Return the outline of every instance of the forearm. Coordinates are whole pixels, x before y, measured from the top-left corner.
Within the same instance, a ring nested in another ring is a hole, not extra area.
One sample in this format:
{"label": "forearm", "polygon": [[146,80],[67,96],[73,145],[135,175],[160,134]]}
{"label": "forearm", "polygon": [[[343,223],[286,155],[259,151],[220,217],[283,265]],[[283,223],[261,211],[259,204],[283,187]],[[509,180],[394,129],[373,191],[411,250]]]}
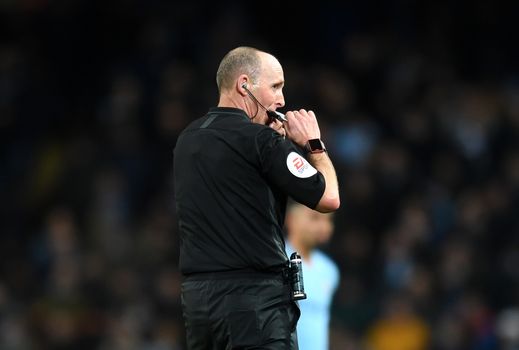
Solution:
{"label": "forearm", "polygon": [[[320,153],[309,153],[307,159],[324,177],[325,181],[325,190],[318,204],[314,209],[321,212],[331,212],[336,210],[340,207],[340,202],[337,177],[332,162],[325,151]],[[302,109],[298,111],[287,112],[286,115],[288,121],[284,124],[286,128],[287,136],[295,143],[301,147],[307,147],[311,148],[315,146],[310,145],[310,141],[319,140],[321,135],[315,114],[311,111],[307,112],[306,110]],[[321,142],[321,147],[324,147]]]}
{"label": "forearm", "polygon": [[340,205],[340,200],[337,176],[333,165],[326,152],[321,153],[308,154],[307,160],[323,175],[325,182],[325,190],[321,199],[315,209],[321,212],[329,212],[337,210]]}

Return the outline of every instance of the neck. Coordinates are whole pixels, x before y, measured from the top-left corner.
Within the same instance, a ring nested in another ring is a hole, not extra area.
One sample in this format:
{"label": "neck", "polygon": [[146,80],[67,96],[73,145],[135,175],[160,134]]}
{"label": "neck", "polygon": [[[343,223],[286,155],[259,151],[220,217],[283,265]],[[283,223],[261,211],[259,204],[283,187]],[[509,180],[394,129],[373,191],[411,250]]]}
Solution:
{"label": "neck", "polygon": [[[220,95],[218,107],[229,107],[241,109],[248,115],[252,122],[265,125],[268,120],[266,113],[264,113],[256,103],[250,101],[250,99],[244,97],[238,94],[227,93],[225,92]],[[249,101],[249,103],[246,102]]]}
{"label": "neck", "polygon": [[229,107],[241,109],[245,111],[250,118],[251,116],[250,111],[243,98],[241,98],[233,96],[226,94],[221,94],[219,100],[218,107]]}
{"label": "neck", "polygon": [[294,238],[289,238],[290,245],[297,251],[304,260],[309,261],[310,262],[312,249],[301,242],[301,241]]}

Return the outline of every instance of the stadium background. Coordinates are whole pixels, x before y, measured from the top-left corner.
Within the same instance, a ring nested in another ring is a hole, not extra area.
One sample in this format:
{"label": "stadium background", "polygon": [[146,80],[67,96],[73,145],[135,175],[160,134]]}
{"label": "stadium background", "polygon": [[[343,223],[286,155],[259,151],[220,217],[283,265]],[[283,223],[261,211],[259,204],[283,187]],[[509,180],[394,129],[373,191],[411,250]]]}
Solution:
{"label": "stadium background", "polygon": [[231,47],[250,44],[274,53],[285,67],[287,108],[312,108],[317,112],[325,139],[340,176],[343,204],[336,216],[336,232],[326,251],[339,263],[342,278],[332,312],[331,349],[402,349],[406,339],[417,342],[415,349],[518,349],[519,311],[519,150],[519,49],[513,34],[518,12],[517,6],[488,1],[419,2],[410,0],[301,3],[168,1],[2,0],[0,4],[0,349],[183,349],[183,329],[179,306],[178,241],[172,190],[172,148],[181,129],[217,102],[214,74],[220,59]]}

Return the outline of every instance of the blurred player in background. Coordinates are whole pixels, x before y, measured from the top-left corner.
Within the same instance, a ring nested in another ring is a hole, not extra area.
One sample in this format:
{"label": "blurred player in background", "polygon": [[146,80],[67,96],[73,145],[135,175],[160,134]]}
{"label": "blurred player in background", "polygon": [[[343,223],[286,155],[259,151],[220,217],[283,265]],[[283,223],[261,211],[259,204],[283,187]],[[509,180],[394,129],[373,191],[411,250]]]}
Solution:
{"label": "blurred player in background", "polygon": [[291,202],[288,207],[286,219],[287,239],[286,252],[298,251],[303,259],[304,284],[308,299],[300,301],[301,316],[297,328],[299,346],[301,350],[323,350],[328,349],[330,310],[333,295],[339,284],[339,270],[335,263],[326,255],[316,248],[328,242],[333,232],[333,213],[321,213],[295,202]]}

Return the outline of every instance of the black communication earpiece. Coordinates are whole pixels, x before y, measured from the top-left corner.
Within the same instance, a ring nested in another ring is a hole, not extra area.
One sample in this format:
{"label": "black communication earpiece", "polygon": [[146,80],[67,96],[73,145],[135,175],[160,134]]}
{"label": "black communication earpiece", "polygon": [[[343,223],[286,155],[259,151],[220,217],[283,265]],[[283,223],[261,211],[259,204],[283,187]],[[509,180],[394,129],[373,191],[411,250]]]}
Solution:
{"label": "black communication earpiece", "polygon": [[260,106],[265,110],[271,122],[275,119],[277,119],[282,122],[287,122],[285,115],[279,112],[275,111],[270,111],[259,102],[252,93],[252,92],[248,90],[247,85],[246,83],[242,83],[241,87],[246,90],[247,94]]}

